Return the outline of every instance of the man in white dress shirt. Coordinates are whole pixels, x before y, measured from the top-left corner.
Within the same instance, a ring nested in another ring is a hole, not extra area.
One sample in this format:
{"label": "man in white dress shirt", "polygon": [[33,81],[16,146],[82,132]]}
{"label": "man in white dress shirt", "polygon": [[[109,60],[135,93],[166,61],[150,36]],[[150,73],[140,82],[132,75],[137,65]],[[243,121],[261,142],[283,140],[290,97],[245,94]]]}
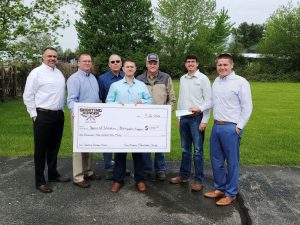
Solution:
{"label": "man in white dress shirt", "polygon": [[[198,68],[199,64],[197,56],[193,55],[187,55],[185,61],[185,66],[187,70],[187,74],[183,75],[180,79],[180,84],[178,106],[178,110],[188,110],[193,114],[180,117],[179,125],[180,127],[180,136],[182,152],[182,157],[179,175],[170,179],[170,184],[178,184],[188,182],[191,176],[192,158],[193,155],[194,168],[195,173],[191,187],[192,191],[201,191],[204,178],[203,169],[203,150],[204,134],[209,118],[209,109],[211,106],[211,86],[208,77],[199,71]],[[192,144],[194,147],[194,157],[192,151]]]}
{"label": "man in white dress shirt", "polygon": [[53,182],[68,182],[70,179],[59,174],[57,170],[57,157],[63,132],[64,120],[64,115],[63,110],[65,102],[65,79],[61,71],[56,68],[57,58],[57,50],[51,47],[47,47],[43,53],[43,61],[42,65],[32,70],[27,78],[23,97],[24,103],[31,118],[32,118],[34,131],[34,153],[35,175],[35,183],[38,190],[44,193],[51,193],[52,189],[47,184],[44,173],[45,167],[45,162],[47,162],[48,170],[48,181]]}
{"label": "man in white dress shirt", "polygon": [[215,80],[212,89],[212,98],[214,122],[210,140],[210,156],[214,179],[214,184],[215,190],[205,193],[204,195],[209,198],[220,198],[216,203],[217,205],[224,206],[231,204],[236,198],[238,191],[239,165],[239,153],[240,141],[244,127],[248,121],[252,112],[252,101],[250,85],[248,81],[244,78],[235,74],[233,70],[233,59],[231,55],[227,53],[224,53],[217,56],[216,63],[217,71],[219,76]]}

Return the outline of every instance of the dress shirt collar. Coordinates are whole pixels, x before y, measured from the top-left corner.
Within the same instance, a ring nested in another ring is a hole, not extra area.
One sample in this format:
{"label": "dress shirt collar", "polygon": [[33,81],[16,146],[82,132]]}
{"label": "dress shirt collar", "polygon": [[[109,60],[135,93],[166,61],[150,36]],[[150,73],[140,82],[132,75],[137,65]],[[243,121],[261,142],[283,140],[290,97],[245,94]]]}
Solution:
{"label": "dress shirt collar", "polygon": [[53,71],[57,68],[55,67],[53,68],[44,63],[42,63],[42,66],[47,69]]}
{"label": "dress shirt collar", "polygon": [[[125,82],[127,84],[129,85],[131,84],[129,84],[128,83],[125,77],[125,75],[122,80],[124,84]],[[133,78],[132,83],[130,83],[133,84],[135,83],[135,78]]]}
{"label": "dress shirt collar", "polygon": [[[109,75],[110,73],[110,78],[112,79],[117,76],[111,71],[110,72]],[[119,77],[124,78],[124,73],[121,71],[120,71],[118,76],[121,76]]]}
{"label": "dress shirt collar", "polygon": [[84,76],[89,77],[91,73],[92,72],[86,72],[80,69],[78,69],[78,73],[82,74]]}
{"label": "dress shirt collar", "polygon": [[197,79],[200,75],[199,69],[198,69],[191,75],[187,74],[189,73],[185,74],[185,77],[190,79],[194,77],[197,77]]}
{"label": "dress shirt collar", "polygon": [[233,71],[228,75],[224,76],[226,77],[221,77],[219,74],[219,78],[222,80],[230,80],[235,74],[235,72]]}

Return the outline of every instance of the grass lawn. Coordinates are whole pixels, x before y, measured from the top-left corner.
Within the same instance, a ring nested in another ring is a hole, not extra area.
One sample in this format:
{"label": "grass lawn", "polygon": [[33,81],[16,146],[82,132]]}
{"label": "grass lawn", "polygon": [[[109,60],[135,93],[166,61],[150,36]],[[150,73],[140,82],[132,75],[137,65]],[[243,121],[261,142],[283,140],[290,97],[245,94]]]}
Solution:
{"label": "grass lawn", "polygon": [[[254,108],[252,115],[244,131],[241,146],[240,160],[242,165],[273,165],[300,166],[300,139],[299,135],[300,125],[300,83],[251,83]],[[0,156],[29,156],[33,155],[33,133],[31,120],[21,99],[0,103],[1,124],[0,122]],[[172,146],[171,153],[167,154],[167,160],[181,160],[181,155],[180,140],[177,122],[177,118],[173,115],[172,122]],[[65,128],[60,152],[60,156],[66,157],[72,154],[69,111],[65,109]],[[205,143],[205,161],[209,161],[209,138],[212,125],[212,116],[206,132]],[[174,86],[178,94],[178,81],[174,81]],[[95,154],[101,159],[103,154]]]}

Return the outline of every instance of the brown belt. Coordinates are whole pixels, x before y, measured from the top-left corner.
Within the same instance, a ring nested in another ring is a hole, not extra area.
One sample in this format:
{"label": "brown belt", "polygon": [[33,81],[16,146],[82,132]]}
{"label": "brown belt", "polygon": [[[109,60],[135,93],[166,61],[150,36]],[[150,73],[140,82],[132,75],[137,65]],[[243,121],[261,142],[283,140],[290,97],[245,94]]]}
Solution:
{"label": "brown belt", "polygon": [[51,113],[55,113],[62,112],[62,110],[52,110],[41,108],[36,108],[37,111]]}
{"label": "brown belt", "polygon": [[231,124],[235,124],[236,126],[236,123],[225,121],[214,120],[214,123],[218,125],[222,125]]}

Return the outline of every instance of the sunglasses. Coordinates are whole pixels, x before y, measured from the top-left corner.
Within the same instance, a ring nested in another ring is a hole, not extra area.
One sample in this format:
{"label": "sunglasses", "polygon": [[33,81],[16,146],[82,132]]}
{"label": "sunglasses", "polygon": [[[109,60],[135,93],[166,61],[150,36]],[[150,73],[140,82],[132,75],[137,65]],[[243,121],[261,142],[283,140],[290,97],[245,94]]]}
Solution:
{"label": "sunglasses", "polygon": [[116,60],[114,61],[110,61],[111,64],[120,63],[120,60]]}

